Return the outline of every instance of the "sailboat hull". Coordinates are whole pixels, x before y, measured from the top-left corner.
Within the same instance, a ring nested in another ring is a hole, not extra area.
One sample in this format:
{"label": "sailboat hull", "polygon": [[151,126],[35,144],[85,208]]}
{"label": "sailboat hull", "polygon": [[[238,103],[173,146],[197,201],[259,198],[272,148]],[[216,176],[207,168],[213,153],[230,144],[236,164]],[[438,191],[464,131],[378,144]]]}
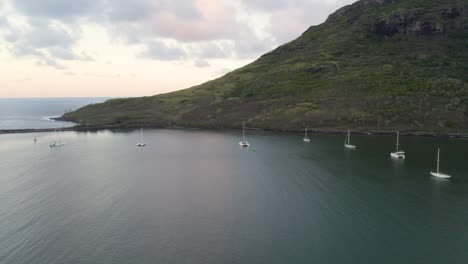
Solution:
{"label": "sailboat hull", "polygon": [[54,142],[50,144],[49,143],[49,147],[53,148],[54,147],[58,147],[63,146],[66,144],[62,142]]}
{"label": "sailboat hull", "polygon": [[245,141],[240,141],[239,144],[241,147],[249,147],[250,146],[249,142]]}
{"label": "sailboat hull", "polygon": [[451,176],[446,174],[434,172],[430,172],[430,174],[434,177],[445,179],[447,179],[451,178]]}
{"label": "sailboat hull", "polygon": [[343,145],[346,147],[344,148],[351,149],[356,149],[356,146],[348,144]]}
{"label": "sailboat hull", "polygon": [[405,159],[405,154],[400,152],[394,152],[390,154],[391,157],[397,159]]}
{"label": "sailboat hull", "polygon": [[310,139],[308,138],[304,138],[303,141],[306,142],[310,142]]}

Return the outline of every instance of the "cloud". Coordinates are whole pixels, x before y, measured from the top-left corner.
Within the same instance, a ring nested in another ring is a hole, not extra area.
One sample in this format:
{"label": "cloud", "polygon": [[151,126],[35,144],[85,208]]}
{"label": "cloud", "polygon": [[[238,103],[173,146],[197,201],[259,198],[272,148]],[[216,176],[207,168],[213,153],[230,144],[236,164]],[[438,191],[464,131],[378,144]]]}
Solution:
{"label": "cloud", "polygon": [[103,15],[111,21],[129,22],[132,21],[139,21],[143,20],[151,15],[152,10],[153,10],[159,5],[155,4],[159,1],[137,0],[132,1],[124,0],[109,0],[103,3]]}
{"label": "cloud", "polygon": [[90,60],[91,58],[85,54],[79,54],[73,51],[73,47],[79,38],[79,34],[77,34],[75,29],[68,27],[62,23],[36,18],[32,18],[26,21],[27,25],[23,27],[7,22],[4,28],[5,35],[4,38],[8,43],[7,47],[13,55],[20,57],[33,57],[37,59],[38,65],[52,66],[58,69],[63,69],[66,67],[56,60]]}
{"label": "cloud", "polygon": [[[289,5],[288,3],[293,1],[281,0],[277,0],[273,1],[269,0],[244,0],[241,2],[250,8],[251,8],[263,11],[273,11],[284,8],[285,7]],[[290,3],[293,5],[297,5],[298,1],[294,1],[295,4]]]}
{"label": "cloud", "polygon": [[35,20],[34,22],[29,24],[33,27],[31,29],[24,32],[21,37],[22,39],[21,41],[26,45],[37,48],[41,48],[58,47],[67,48],[73,45],[73,44],[77,38],[63,26],[59,24],[50,23],[45,21],[39,20]]}
{"label": "cloud", "polygon": [[33,1],[25,0],[8,1],[11,10],[5,14],[4,25],[0,31],[7,43],[7,49],[14,55],[18,57],[28,57],[36,59],[38,65],[49,66],[59,69],[64,69],[67,67],[61,61],[79,60],[86,61],[92,60],[88,55],[82,52],[75,52],[74,48],[81,38],[81,34],[79,20],[86,18],[97,5],[101,1],[85,0],[64,1],[58,0],[37,0]]}
{"label": "cloud", "polygon": [[308,13],[312,15],[323,15],[316,12],[312,9],[307,9],[311,7],[321,6],[340,7],[344,5],[352,3],[358,0],[273,0],[241,0],[243,4],[247,6],[248,8],[266,12],[273,12],[286,9],[292,8],[296,8],[301,9]]}
{"label": "cloud", "polygon": [[[259,50],[266,51],[272,46],[260,45],[263,41],[258,38],[248,24],[238,20],[235,8],[222,0],[96,0],[76,0],[72,2],[59,0],[19,0],[11,2],[16,15],[27,17],[26,27],[19,31],[10,29],[4,36],[13,47],[16,55],[38,56],[41,60],[45,55],[50,60],[79,60],[84,58],[71,49],[79,42],[81,36],[79,28],[84,23],[95,23],[106,28],[111,36],[120,38],[126,45],[143,45],[146,49],[139,55],[154,59],[167,60],[226,58],[245,57],[251,54],[256,54]],[[42,48],[42,52],[37,51]]]}
{"label": "cloud", "polygon": [[[129,15],[123,9],[125,5],[107,3],[111,14],[107,17],[108,29],[111,35],[117,36],[127,44],[143,44],[150,51],[143,53],[154,59],[164,59],[168,57],[166,48],[156,49],[152,48],[154,40],[165,39],[174,42],[172,48],[184,49],[188,56],[178,56],[188,59],[239,58],[255,57],[275,47],[276,43],[274,43],[272,38],[259,37],[253,29],[254,25],[246,21],[239,19],[237,9],[223,0],[177,0],[173,1],[165,0],[154,1],[136,0],[134,6],[128,9]],[[116,2],[122,2],[125,0],[119,0]],[[175,56],[168,56],[172,59]]]}
{"label": "cloud", "polygon": [[57,46],[56,47],[52,47],[48,49],[49,54],[53,57],[58,59],[65,60],[75,60],[79,58],[79,56],[78,56],[69,49],[63,47]]}
{"label": "cloud", "polygon": [[16,0],[12,1],[14,8],[18,10],[20,13],[30,17],[38,17],[54,19],[62,19],[75,18],[84,15],[88,13],[101,2],[98,0],[74,0],[70,1],[58,0]]}
{"label": "cloud", "polygon": [[[234,10],[227,5],[223,5],[221,1],[213,0],[191,0],[193,5],[199,12],[199,16],[180,16],[180,12],[173,8],[160,10],[151,17],[147,24],[153,32],[163,37],[175,39],[183,42],[216,40],[229,38],[233,29],[238,29],[237,23]],[[180,6],[173,4],[171,7]],[[187,0],[183,0],[182,2],[187,2]]]}
{"label": "cloud", "polygon": [[37,62],[38,65],[50,66],[55,68],[61,70],[67,69],[68,68],[64,65],[53,59],[49,56],[45,55],[41,53],[41,54],[37,56],[39,59]]}
{"label": "cloud", "polygon": [[[92,60],[88,55],[76,51],[82,37],[81,29],[84,24],[98,25],[106,29],[110,38],[121,42],[125,45],[143,46],[143,51],[136,56],[165,61],[186,60],[193,60],[196,66],[207,66],[210,59],[225,58],[236,59],[255,58],[279,45],[294,39],[311,25],[324,21],[328,14],[342,5],[354,2],[354,0],[206,0],[75,0],[71,1],[57,0],[4,0],[11,9],[7,17],[26,19],[22,26],[12,26],[4,16],[0,16],[0,24],[4,28],[2,36],[7,42],[12,55],[34,57],[43,65],[58,66],[72,60]],[[259,26],[258,17],[267,17],[267,24]]]}
{"label": "cloud", "polygon": [[205,60],[203,60],[197,59],[196,61],[195,59],[194,65],[199,68],[207,67],[211,65]]}
{"label": "cloud", "polygon": [[186,53],[184,49],[180,47],[175,44],[168,43],[161,40],[155,40],[146,44],[145,49],[141,54],[140,52],[140,57],[169,61],[174,60],[179,60],[185,57]]}
{"label": "cloud", "polygon": [[216,58],[223,58],[230,57],[231,55],[232,44],[229,42],[223,42],[219,43],[213,42],[204,42],[202,43],[192,44],[189,48],[193,56],[207,59]]}

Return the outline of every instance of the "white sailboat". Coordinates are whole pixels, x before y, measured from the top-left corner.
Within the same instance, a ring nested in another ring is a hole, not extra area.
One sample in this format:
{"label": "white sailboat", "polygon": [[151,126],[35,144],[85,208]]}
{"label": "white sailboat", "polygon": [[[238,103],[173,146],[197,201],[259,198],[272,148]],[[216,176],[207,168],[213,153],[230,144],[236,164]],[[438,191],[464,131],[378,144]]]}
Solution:
{"label": "white sailboat", "polygon": [[141,128],[140,133],[140,142],[138,143],[137,144],[138,147],[145,147],[146,145],[147,144],[143,143],[143,128]]}
{"label": "white sailboat", "polygon": [[[59,147],[65,145],[65,143],[60,140],[56,140],[52,141],[49,145],[49,147],[53,148],[54,147]],[[56,134],[57,132],[56,128],[55,130],[54,130]],[[61,127],[59,131],[60,133],[61,131]]]}
{"label": "white sailboat", "polygon": [[303,139],[304,142],[310,142],[310,140],[307,135],[307,128],[305,128],[305,135]]}
{"label": "white sailboat", "polygon": [[348,130],[347,136],[345,140],[344,146],[346,147],[344,148],[351,149],[356,149],[356,147],[357,146],[350,144],[350,130]]}
{"label": "white sailboat", "polygon": [[397,132],[397,138],[396,147],[396,151],[391,153],[392,154],[390,154],[392,158],[401,159],[405,159],[405,153],[404,151],[399,149],[399,132]]}
{"label": "white sailboat", "polygon": [[242,141],[239,142],[239,145],[242,147],[248,147],[250,146],[249,142],[245,139],[245,122],[243,122],[242,138]]}
{"label": "white sailboat", "polygon": [[436,172],[432,172],[431,170],[430,174],[435,177],[440,178],[447,179],[451,178],[451,176],[440,172],[439,167],[440,169],[440,148],[438,148],[437,161],[437,170]]}

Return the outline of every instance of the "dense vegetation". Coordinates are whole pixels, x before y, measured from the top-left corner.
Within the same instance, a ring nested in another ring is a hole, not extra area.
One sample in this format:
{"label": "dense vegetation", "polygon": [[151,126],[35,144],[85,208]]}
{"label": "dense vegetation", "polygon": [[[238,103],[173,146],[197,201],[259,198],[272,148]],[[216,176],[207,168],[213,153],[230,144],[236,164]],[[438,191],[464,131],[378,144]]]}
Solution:
{"label": "dense vegetation", "polygon": [[110,100],[104,103],[87,106],[74,112],[63,115],[65,119],[79,122],[84,125],[129,127],[140,126],[164,127],[175,126],[204,127],[239,127],[243,119],[252,127],[283,130],[299,130],[305,127],[328,129],[360,129],[387,130],[396,129],[433,132],[468,132],[468,0],[361,0],[334,13],[321,25],[310,27],[302,36],[260,57],[257,61],[217,79],[198,86],[176,92],[148,97]]}

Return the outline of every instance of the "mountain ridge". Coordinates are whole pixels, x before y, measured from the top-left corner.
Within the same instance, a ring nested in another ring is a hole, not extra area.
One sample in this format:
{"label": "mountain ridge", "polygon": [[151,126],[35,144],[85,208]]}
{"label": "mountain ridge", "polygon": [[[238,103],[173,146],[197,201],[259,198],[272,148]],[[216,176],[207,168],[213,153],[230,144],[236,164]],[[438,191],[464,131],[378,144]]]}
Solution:
{"label": "mountain ridge", "polygon": [[170,127],[179,126],[209,128],[236,128],[245,120],[256,127],[273,130],[299,130],[305,127],[328,129],[390,130],[397,129],[420,131],[451,132],[468,131],[468,42],[467,1],[427,0],[362,0],[336,10],[323,24],[310,27],[298,38],[263,55],[254,62],[214,80],[180,91],[148,97],[109,100],[105,103],[87,106],[74,112],[65,114],[63,119],[80,123],[85,126],[146,127]]}

